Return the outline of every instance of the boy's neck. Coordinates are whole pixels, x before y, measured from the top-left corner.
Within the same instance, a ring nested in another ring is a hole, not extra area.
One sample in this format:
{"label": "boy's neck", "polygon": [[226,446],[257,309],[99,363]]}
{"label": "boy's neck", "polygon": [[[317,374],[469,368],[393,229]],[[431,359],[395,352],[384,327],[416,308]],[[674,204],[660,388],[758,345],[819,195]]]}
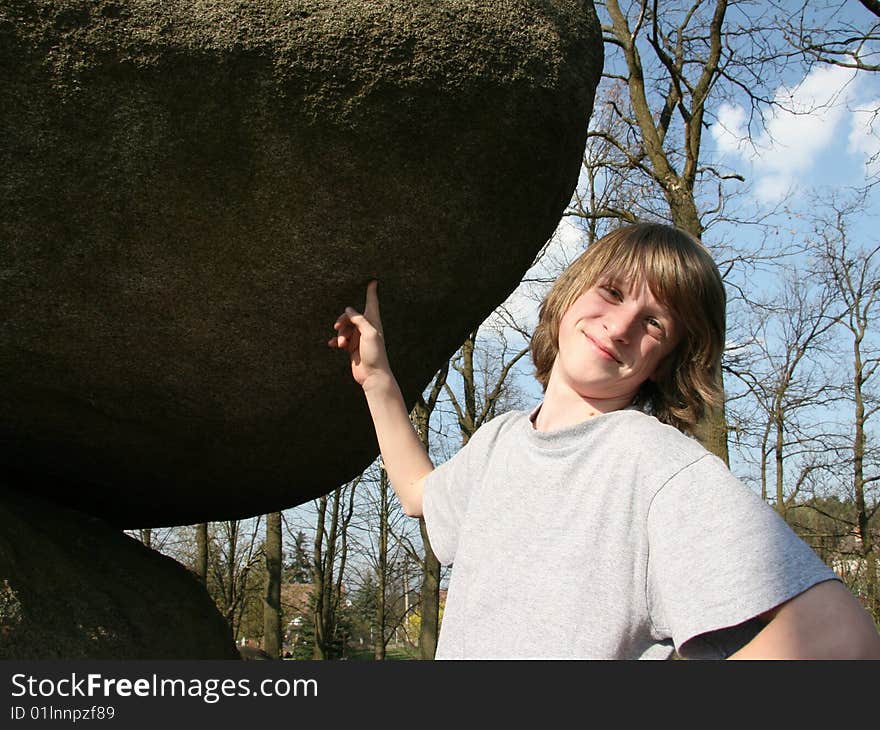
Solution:
{"label": "boy's neck", "polygon": [[624,409],[630,406],[631,401],[614,401],[587,399],[570,390],[557,388],[551,378],[538,413],[533,423],[535,429],[543,432],[556,431],[576,425],[598,415]]}

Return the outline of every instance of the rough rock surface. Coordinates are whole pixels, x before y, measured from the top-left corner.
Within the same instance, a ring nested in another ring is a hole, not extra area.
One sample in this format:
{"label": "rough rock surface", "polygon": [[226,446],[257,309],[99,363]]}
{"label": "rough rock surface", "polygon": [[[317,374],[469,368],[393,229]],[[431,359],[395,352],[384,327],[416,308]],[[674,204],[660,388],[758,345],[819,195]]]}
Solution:
{"label": "rough rock surface", "polygon": [[583,0],[267,0],[245,4],[236,0],[0,0],[0,343],[0,472],[10,482],[126,527],[180,524],[250,515],[288,507],[328,491],[361,471],[378,453],[366,408],[342,355],[325,347],[334,320],[345,305],[362,306],[365,282],[377,276],[391,361],[409,404],[463,339],[513,289],[557,223],[574,187],[603,56],[600,32],[591,2]]}
{"label": "rough rock surface", "polygon": [[0,659],[240,659],[229,628],[199,581],[177,562],[150,549],[97,519],[0,487]]}

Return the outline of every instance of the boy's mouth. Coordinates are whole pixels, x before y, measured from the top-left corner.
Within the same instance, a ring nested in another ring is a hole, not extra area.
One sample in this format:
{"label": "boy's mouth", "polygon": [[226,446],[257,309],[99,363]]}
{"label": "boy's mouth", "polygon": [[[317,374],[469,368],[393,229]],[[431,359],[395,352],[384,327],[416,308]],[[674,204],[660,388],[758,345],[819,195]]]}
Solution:
{"label": "boy's mouth", "polygon": [[622,365],[622,362],[614,351],[604,346],[593,337],[586,333],[584,333],[585,337],[601,352],[605,354],[609,358]]}

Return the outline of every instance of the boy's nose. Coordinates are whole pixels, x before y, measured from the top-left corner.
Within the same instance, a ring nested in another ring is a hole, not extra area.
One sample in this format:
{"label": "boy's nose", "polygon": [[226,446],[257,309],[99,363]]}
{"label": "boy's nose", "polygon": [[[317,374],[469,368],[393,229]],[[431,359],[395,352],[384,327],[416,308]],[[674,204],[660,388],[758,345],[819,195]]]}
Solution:
{"label": "boy's nose", "polygon": [[617,309],[614,313],[605,318],[605,328],[609,336],[616,341],[627,342],[631,335],[631,331],[635,321],[635,315],[622,309]]}

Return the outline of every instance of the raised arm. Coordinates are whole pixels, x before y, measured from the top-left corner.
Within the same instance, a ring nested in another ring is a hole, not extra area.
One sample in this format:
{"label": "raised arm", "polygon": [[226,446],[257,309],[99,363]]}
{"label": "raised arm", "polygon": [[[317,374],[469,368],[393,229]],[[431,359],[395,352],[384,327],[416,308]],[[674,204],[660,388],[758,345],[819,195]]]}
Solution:
{"label": "raised arm", "polygon": [[425,477],[433,470],[433,466],[411,422],[398,384],[389,365],[383,337],[377,292],[378,283],[374,280],[368,284],[364,314],[348,306],[333,325],[338,334],[329,340],[328,346],[347,351],[350,357],[353,378],[363,388],[374,425],[386,471],[406,515],[417,517],[422,515],[422,497]]}

